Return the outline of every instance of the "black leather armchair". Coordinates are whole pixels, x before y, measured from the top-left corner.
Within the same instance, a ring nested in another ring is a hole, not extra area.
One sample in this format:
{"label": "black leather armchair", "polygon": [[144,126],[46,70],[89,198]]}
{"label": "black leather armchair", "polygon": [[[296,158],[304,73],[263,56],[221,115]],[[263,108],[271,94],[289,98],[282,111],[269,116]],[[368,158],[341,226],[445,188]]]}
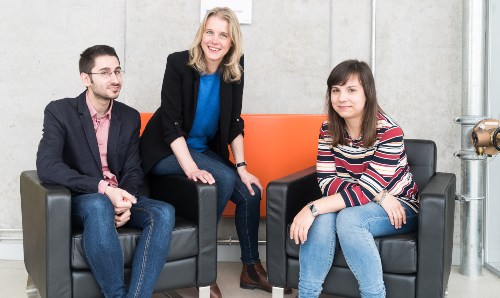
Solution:
{"label": "black leather armchair", "polygon": [[[24,260],[26,269],[39,294],[43,297],[103,297],[100,291],[82,253],[81,230],[71,228],[71,198],[69,190],[63,186],[40,183],[35,170],[21,173],[20,183],[23,232]],[[209,297],[209,285],[216,280],[217,253],[216,238],[216,193],[215,186],[192,182],[181,176],[150,177],[151,197],[165,199],[176,208],[176,220],[167,261],[156,284],[155,292],[191,287],[200,287],[200,297]],[[119,228],[118,233],[124,256],[126,279],[129,275],[136,242],[141,233],[138,229]]]}
{"label": "black leather armchair", "polygon": [[[420,206],[418,231],[405,234],[375,238],[382,261],[387,297],[423,298],[444,297],[450,272],[452,254],[456,179],[454,174],[446,173],[436,173],[436,145],[433,141],[407,139],[405,143],[408,159],[412,173],[420,190]],[[274,287],[272,292],[281,293],[283,287],[297,288],[299,272],[299,246],[289,239],[289,225],[298,211],[310,201],[322,197],[317,181],[315,167],[307,169],[271,182],[267,188],[267,265],[269,280]],[[357,281],[347,265],[338,243],[333,264],[323,286],[323,293],[348,297],[360,297]]]}

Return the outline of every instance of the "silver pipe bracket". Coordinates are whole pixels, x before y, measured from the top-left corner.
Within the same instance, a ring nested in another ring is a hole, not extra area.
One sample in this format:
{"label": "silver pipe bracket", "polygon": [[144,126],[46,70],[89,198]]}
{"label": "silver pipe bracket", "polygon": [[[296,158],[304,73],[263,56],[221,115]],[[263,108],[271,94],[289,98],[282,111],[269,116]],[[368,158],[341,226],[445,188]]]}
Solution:
{"label": "silver pipe bracket", "polygon": [[483,197],[470,197],[462,194],[456,193],[456,197],[458,201],[463,202],[474,201],[479,200],[483,200],[485,199],[484,195]]}
{"label": "silver pipe bracket", "polygon": [[454,120],[454,122],[462,125],[475,125],[479,122],[487,118],[486,116],[477,116],[463,115],[465,116],[456,117]]}
{"label": "silver pipe bracket", "polygon": [[475,151],[465,150],[461,150],[454,153],[454,156],[462,160],[486,160],[487,156],[485,155],[477,155]]}

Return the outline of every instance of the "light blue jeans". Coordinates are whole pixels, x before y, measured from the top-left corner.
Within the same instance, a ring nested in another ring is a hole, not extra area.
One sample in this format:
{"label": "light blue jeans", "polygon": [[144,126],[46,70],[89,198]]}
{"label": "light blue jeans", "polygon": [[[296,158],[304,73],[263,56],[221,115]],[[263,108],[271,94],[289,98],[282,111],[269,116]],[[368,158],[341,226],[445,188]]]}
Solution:
{"label": "light blue jeans", "polygon": [[96,193],[80,195],[72,197],[72,226],[83,228],[83,249],[88,264],[105,297],[151,297],[158,277],[166,261],[175,220],[175,210],[170,204],[142,196],[137,197],[137,202],[131,209],[131,218],[123,227],[141,228],[142,232],[136,244],[132,267],[131,281],[127,290],[124,280],[124,258],[114,221],[114,209],[110,200],[103,194]]}
{"label": "light blue jeans", "polygon": [[379,253],[375,244],[374,237],[404,233],[412,231],[417,227],[418,215],[409,207],[402,203],[406,210],[406,224],[399,229],[395,229],[391,224],[388,215],[380,205],[371,202],[366,205],[346,208],[338,212],[319,215],[314,221],[308,233],[307,241],[300,246],[299,261],[300,266],[299,283],[299,298],[305,298],[318,297],[321,293],[324,281],[332,265],[335,252],[336,236],[338,236],[342,250],[348,265],[358,282],[360,292],[362,297],[382,297],[386,295],[381,261]]}

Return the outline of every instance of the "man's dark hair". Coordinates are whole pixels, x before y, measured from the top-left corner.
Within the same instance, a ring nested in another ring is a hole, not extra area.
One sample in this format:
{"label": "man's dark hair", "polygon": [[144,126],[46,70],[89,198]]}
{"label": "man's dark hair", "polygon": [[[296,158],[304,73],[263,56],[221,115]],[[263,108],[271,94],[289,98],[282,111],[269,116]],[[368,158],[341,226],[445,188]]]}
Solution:
{"label": "man's dark hair", "polygon": [[115,49],[109,46],[105,45],[96,45],[86,49],[86,50],[81,53],[79,63],[79,69],[80,73],[90,73],[95,64],[95,58],[102,56],[113,56],[117,58],[120,63],[120,61],[116,53]]}

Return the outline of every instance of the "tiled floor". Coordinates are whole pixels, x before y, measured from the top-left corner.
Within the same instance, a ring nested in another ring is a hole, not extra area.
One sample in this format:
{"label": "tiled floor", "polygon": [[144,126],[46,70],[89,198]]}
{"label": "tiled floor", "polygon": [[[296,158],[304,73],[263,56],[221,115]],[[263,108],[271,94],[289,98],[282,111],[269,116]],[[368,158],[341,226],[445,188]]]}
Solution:
{"label": "tiled floor", "polygon": [[[483,276],[479,278],[468,278],[458,273],[458,268],[453,266],[448,287],[448,298],[468,298],[472,297],[485,298],[496,298],[500,297],[500,279],[486,270],[483,270]],[[27,275],[22,261],[0,261],[0,298],[17,298],[26,297],[25,290]],[[218,282],[224,297],[238,298],[249,297],[255,298],[266,297],[271,297],[271,294],[257,290],[244,290],[239,288],[239,277],[241,266],[239,263],[227,262],[219,262],[218,271]],[[177,297],[181,297],[192,298],[197,297],[197,291],[193,288],[178,291]],[[154,298],[167,298],[166,294],[154,294]],[[286,295],[286,298],[295,297],[296,291],[290,295]]]}

